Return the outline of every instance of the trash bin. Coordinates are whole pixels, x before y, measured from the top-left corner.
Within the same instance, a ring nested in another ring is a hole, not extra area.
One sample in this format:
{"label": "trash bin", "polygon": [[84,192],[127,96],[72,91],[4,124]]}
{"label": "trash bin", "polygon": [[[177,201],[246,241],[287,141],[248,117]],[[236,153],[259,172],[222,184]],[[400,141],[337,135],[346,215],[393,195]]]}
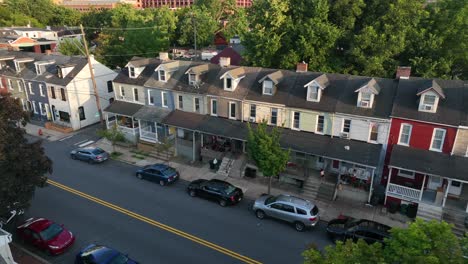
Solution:
{"label": "trash bin", "polygon": [[256,177],[256,170],[252,168],[247,167],[246,169],[245,167],[245,177],[254,178]]}
{"label": "trash bin", "polygon": [[214,165],[213,160],[210,160],[209,163],[210,169],[213,170],[215,169],[215,163]]}

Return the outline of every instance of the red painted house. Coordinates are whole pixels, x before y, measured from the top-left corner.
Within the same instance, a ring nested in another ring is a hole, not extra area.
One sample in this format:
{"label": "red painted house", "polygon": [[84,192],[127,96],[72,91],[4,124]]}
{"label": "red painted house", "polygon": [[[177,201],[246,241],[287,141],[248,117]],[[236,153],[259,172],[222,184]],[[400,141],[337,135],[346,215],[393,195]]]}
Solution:
{"label": "red painted house", "polygon": [[465,117],[464,110],[464,96],[468,95],[468,90],[464,85],[463,81],[453,80],[439,80],[412,78],[400,78],[392,112],[392,119],[385,162],[384,175],[382,182],[386,187],[385,204],[393,203],[418,205],[418,216],[425,218],[437,218],[441,220],[445,206],[465,211],[468,199],[468,160],[464,157],[451,155],[459,126]]}

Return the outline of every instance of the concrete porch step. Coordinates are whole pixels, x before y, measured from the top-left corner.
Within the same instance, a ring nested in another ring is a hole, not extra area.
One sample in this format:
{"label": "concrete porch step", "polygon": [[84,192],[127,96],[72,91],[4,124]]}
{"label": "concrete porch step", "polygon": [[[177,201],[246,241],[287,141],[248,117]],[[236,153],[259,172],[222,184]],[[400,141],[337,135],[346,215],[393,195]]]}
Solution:
{"label": "concrete porch step", "polygon": [[319,187],[317,195],[317,199],[325,201],[332,201],[334,197],[335,189],[335,185],[326,182],[322,182]]}
{"label": "concrete porch step", "polygon": [[442,220],[442,216],[443,212],[442,211],[442,207],[435,206],[429,205],[423,203],[419,203],[418,207],[417,216],[418,217],[422,218],[424,220],[429,221],[433,219],[438,221]]}

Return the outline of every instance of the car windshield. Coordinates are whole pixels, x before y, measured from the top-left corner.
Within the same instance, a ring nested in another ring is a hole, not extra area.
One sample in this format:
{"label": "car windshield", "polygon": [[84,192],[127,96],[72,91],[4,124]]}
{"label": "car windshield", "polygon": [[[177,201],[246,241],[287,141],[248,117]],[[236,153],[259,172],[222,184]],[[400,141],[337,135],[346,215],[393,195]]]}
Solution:
{"label": "car windshield", "polygon": [[40,232],[40,237],[45,241],[52,239],[58,235],[63,231],[63,228],[59,225],[55,223],[52,224],[47,227],[47,228]]}
{"label": "car windshield", "polygon": [[236,190],[236,187],[235,187],[231,185],[225,185],[224,190],[225,193],[229,195],[230,194]]}
{"label": "car windshield", "polygon": [[174,174],[175,174],[175,170],[173,168],[169,167],[164,170],[162,170],[162,174],[165,176],[170,176]]}
{"label": "car windshield", "polygon": [[128,259],[128,257],[122,254],[120,254],[116,255],[110,262],[107,263],[110,264],[123,264],[127,263]]}
{"label": "car windshield", "polygon": [[273,196],[268,197],[265,201],[265,204],[270,204],[276,201],[277,199],[277,197]]}
{"label": "car windshield", "polygon": [[312,216],[314,216],[318,214],[319,210],[317,206],[314,206],[311,211],[312,212],[310,212]]}
{"label": "car windshield", "polygon": [[95,155],[98,155],[105,152],[103,151],[105,150],[99,149],[101,148],[97,148],[95,149],[91,152]]}

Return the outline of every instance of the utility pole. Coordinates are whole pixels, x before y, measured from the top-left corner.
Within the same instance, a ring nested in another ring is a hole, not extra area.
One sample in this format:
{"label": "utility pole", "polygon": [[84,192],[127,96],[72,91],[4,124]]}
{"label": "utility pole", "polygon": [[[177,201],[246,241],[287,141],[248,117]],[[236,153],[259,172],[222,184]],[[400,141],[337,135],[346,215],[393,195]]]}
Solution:
{"label": "utility pole", "polygon": [[93,69],[87,43],[85,36],[84,30],[82,24],[80,24],[81,34],[82,34],[85,51],[88,62],[88,66],[90,71],[90,74],[92,81],[96,103],[99,115],[101,125],[104,127],[105,124],[103,119],[103,115],[100,103],[98,91]]}
{"label": "utility pole", "polygon": [[195,58],[196,60],[198,56],[197,51],[197,39],[196,22],[196,18],[194,16],[193,12],[191,13],[192,17],[192,21],[194,30],[194,44],[195,54]]}

